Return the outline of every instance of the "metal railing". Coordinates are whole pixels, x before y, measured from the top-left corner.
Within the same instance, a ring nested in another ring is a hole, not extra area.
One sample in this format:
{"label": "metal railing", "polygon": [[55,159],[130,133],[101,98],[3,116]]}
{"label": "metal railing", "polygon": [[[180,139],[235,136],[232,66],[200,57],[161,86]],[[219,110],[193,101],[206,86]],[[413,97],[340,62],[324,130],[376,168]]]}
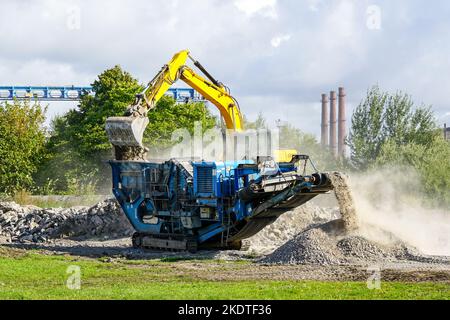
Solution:
{"label": "metal railing", "polygon": [[[15,99],[22,100],[31,99],[29,100],[50,101],[79,101],[83,95],[94,95],[95,93],[93,88],[89,86],[0,86],[0,101],[14,100]],[[199,102],[203,102],[206,100],[200,94],[193,89],[189,88],[170,88],[165,95],[171,96],[178,102],[185,102],[190,101]]]}

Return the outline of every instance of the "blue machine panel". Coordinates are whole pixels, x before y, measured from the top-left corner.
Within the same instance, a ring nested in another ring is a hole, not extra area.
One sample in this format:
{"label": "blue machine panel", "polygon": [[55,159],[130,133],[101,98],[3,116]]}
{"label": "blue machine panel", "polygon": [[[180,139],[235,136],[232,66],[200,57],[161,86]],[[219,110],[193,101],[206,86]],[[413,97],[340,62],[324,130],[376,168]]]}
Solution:
{"label": "blue machine panel", "polygon": [[215,190],[216,180],[215,168],[214,164],[203,164],[194,165],[194,179],[195,183],[194,188],[194,192],[196,196],[200,197],[213,198],[216,194]]}
{"label": "blue machine panel", "polygon": [[235,193],[234,186],[234,179],[237,178],[235,172],[237,168],[240,164],[253,164],[254,162],[250,160],[240,160],[242,161],[218,162],[193,162],[194,176],[194,193],[196,197],[205,198],[216,198],[225,196],[229,196]]}

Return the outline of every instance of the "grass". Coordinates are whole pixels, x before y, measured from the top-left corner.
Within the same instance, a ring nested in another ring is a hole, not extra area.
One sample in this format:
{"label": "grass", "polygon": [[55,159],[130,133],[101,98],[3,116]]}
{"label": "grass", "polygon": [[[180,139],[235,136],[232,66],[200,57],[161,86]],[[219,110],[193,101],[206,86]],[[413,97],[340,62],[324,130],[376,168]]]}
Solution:
{"label": "grass", "polygon": [[25,191],[18,191],[12,198],[8,198],[4,199],[13,201],[21,205],[31,205],[36,206],[42,208],[68,208],[76,206],[92,206],[100,201],[105,197],[96,195],[70,196],[60,196],[56,195],[42,196],[32,196],[29,192]]}
{"label": "grass", "polygon": [[[380,290],[369,290],[364,282],[277,281],[268,280],[250,281],[210,281],[202,279],[196,272],[181,272],[177,265],[186,262],[174,260],[157,260],[135,261],[119,260],[107,262],[107,259],[88,259],[69,256],[43,255],[36,251],[24,251],[0,247],[0,299],[171,299],[449,299],[450,293],[448,284],[430,283],[405,283],[383,282]],[[72,265],[81,267],[81,290],[69,290],[65,284],[69,276],[66,269]],[[198,260],[194,263],[203,264],[231,263],[222,261]],[[238,268],[245,268],[246,263],[237,262]],[[216,267],[215,272],[221,272]]]}

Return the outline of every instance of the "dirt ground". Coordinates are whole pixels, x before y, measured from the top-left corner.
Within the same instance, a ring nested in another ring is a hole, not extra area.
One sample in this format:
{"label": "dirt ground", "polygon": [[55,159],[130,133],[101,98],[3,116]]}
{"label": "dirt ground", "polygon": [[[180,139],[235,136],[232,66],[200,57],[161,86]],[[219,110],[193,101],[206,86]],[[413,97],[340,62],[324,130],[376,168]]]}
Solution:
{"label": "dirt ground", "polygon": [[[244,251],[200,251],[195,254],[184,252],[168,252],[149,250],[133,249],[129,237],[111,240],[79,240],[60,239],[45,243],[38,244],[30,243],[7,243],[0,238],[0,244],[6,247],[30,250],[38,250],[41,254],[58,255],[62,254],[88,258],[106,258],[110,261],[131,260],[165,259],[169,261],[174,261],[173,268],[181,274],[188,274],[204,280],[302,280],[335,281],[366,281],[375,271],[379,269],[381,278],[385,281],[418,282],[442,282],[450,284],[450,259],[444,259],[439,263],[433,263],[406,261],[364,265],[286,265],[262,264],[257,261],[262,257],[256,257]],[[211,259],[214,261],[198,261],[204,259]],[[136,267],[147,267],[144,263]],[[238,263],[243,260],[249,263]]]}

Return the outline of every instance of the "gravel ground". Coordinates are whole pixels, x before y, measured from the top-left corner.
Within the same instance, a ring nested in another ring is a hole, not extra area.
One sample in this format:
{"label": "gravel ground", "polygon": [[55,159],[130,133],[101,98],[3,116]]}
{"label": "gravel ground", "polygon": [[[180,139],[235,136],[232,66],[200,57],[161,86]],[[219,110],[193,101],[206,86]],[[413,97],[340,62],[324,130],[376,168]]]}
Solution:
{"label": "gravel ground", "polygon": [[[212,281],[231,280],[307,280],[330,281],[366,281],[375,270],[380,270],[382,281],[425,282],[439,282],[450,283],[450,263],[433,263],[414,261],[384,261],[368,264],[347,264],[343,265],[333,264],[326,265],[308,264],[266,264],[257,262],[258,258],[249,256],[246,252],[238,251],[201,251],[195,254],[180,252],[167,252],[148,250],[139,250],[131,248],[131,242],[129,238],[110,240],[85,240],[81,241],[65,239],[60,239],[42,243],[3,243],[4,246],[28,250],[37,248],[42,254],[55,255],[70,255],[88,258],[101,258],[111,262],[125,260],[169,259],[176,262],[171,266],[184,274],[191,274],[199,278]],[[221,263],[213,261],[207,263],[194,260],[208,259],[229,261],[230,263]],[[232,262],[246,260],[253,263],[245,264]],[[141,267],[149,267],[145,265]]]}
{"label": "gravel ground", "polygon": [[[201,251],[195,254],[132,249],[130,235],[134,232],[114,199],[105,200],[92,207],[77,207],[66,209],[45,209],[29,206],[20,206],[14,203],[0,203],[0,245],[13,248],[27,249],[37,249],[44,254],[66,254],[88,258],[127,259],[171,259],[178,262],[175,266],[184,272],[195,269],[201,277],[209,280],[234,279],[353,280],[366,280],[372,269],[381,270],[383,279],[390,281],[439,281],[450,282],[450,258],[426,256],[391,235],[392,243],[388,245],[370,241],[361,235],[353,226],[354,210],[351,203],[351,195],[336,196],[340,208],[319,206],[311,202],[283,215],[275,222],[247,241],[249,249],[245,251]],[[228,261],[247,260],[255,263],[245,264],[240,267],[236,264],[196,263],[196,259],[215,259]],[[350,192],[345,187],[345,179],[337,175],[339,186],[337,193]]]}

